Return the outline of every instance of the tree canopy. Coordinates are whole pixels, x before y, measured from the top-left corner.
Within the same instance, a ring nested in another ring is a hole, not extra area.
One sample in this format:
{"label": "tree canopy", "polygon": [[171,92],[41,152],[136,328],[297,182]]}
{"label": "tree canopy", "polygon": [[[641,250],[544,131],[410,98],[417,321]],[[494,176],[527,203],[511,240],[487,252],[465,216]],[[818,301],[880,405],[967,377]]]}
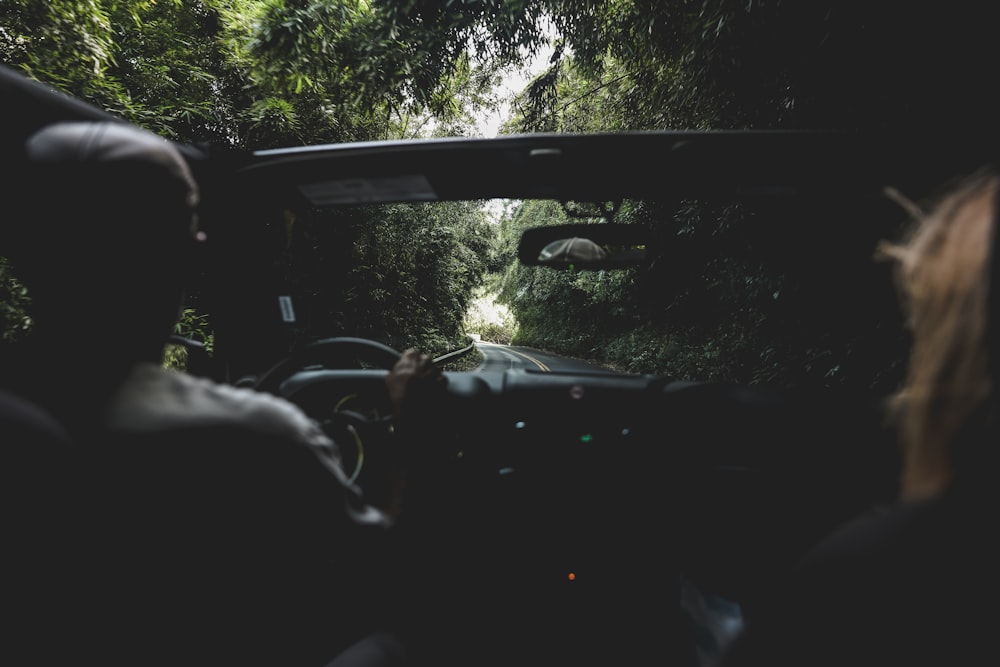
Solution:
{"label": "tree canopy", "polygon": [[554,129],[632,129],[718,127],[914,127],[989,120],[998,107],[982,78],[991,60],[988,21],[964,2],[947,9],[897,1],[800,3],[783,0],[698,1],[596,0],[391,0],[86,0],[82,1],[4,0],[0,17],[0,58],[33,76],[168,135],[191,141],[219,140],[250,148],[307,143],[410,136],[435,129],[461,134],[472,133],[471,113],[497,107],[499,77],[544,51],[552,53],[549,65],[520,96],[509,130]]}

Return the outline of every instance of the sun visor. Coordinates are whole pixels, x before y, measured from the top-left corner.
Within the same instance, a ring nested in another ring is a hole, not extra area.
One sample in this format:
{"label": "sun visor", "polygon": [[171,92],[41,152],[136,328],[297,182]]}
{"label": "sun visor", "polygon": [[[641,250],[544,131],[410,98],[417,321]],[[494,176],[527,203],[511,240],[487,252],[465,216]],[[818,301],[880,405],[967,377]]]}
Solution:
{"label": "sun visor", "polygon": [[315,206],[323,206],[380,202],[399,202],[436,201],[438,196],[425,176],[418,174],[390,177],[362,178],[342,179],[299,185],[300,192]]}

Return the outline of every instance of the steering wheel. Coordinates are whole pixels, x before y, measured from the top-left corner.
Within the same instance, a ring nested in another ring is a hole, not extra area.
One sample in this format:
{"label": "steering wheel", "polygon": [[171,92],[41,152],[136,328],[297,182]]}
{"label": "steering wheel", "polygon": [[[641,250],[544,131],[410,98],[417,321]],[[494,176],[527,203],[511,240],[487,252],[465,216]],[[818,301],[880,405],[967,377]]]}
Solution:
{"label": "steering wheel", "polygon": [[401,353],[385,344],[369,339],[353,337],[333,337],[315,341],[294,350],[284,359],[263,374],[253,385],[255,389],[279,395],[281,384],[295,373],[314,366],[332,368],[345,368],[368,367],[390,370],[401,357]]}
{"label": "steering wheel", "polygon": [[[331,413],[320,420],[321,427],[327,435],[340,445],[342,462],[351,482],[357,482],[363,470],[371,469],[370,458],[377,471],[380,466],[380,461],[389,449],[392,436],[392,419],[390,415],[371,410],[358,411],[344,405],[351,406],[354,400],[359,399],[358,395],[349,395],[341,398]],[[365,480],[364,487],[370,490],[379,478],[368,475]]]}

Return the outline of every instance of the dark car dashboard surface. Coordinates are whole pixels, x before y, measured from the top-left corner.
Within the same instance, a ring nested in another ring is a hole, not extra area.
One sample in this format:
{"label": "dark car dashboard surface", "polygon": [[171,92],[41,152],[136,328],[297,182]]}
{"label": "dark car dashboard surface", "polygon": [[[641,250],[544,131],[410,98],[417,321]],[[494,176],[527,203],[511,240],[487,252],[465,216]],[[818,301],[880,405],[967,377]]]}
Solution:
{"label": "dark car dashboard surface", "polygon": [[[770,585],[812,545],[842,522],[894,499],[898,460],[879,405],[828,391],[791,392],[719,383],[669,382],[653,376],[546,372],[512,369],[500,372],[446,371],[447,386],[416,431],[403,436],[410,467],[404,525],[413,538],[413,600],[439,599],[445,611],[425,628],[419,622],[410,629],[456,660],[495,645],[496,664],[543,664],[548,659],[645,659],[657,652],[690,661],[696,632],[682,604],[682,584],[732,603],[747,616],[767,597]],[[345,449],[345,459],[363,483],[382,451],[397,445],[383,370],[311,370],[291,375],[280,392],[318,420]]]}

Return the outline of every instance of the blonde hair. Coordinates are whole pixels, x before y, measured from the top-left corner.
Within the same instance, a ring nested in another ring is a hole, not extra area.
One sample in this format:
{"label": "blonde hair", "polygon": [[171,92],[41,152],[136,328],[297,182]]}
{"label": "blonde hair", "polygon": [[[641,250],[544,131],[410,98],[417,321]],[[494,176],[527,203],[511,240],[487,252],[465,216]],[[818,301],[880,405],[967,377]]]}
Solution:
{"label": "blonde hair", "polygon": [[903,498],[916,498],[942,492],[951,482],[954,475],[953,449],[958,436],[991,393],[987,339],[990,281],[990,253],[995,205],[1000,175],[985,167],[951,187],[927,214],[918,214],[908,236],[901,243],[881,243],[877,255],[896,261],[895,275],[913,337],[906,380],[893,401],[903,455],[901,494]]}

